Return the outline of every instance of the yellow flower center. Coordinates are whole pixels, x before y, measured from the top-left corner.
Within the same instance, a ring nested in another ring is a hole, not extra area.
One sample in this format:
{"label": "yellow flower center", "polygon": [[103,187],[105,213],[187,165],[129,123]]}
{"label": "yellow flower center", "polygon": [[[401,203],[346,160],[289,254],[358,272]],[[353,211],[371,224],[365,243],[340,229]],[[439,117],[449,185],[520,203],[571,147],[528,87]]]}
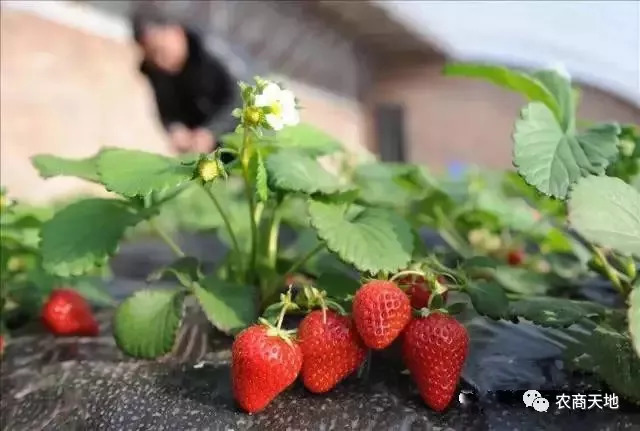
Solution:
{"label": "yellow flower center", "polygon": [[277,116],[281,116],[282,112],[282,106],[280,102],[274,102],[270,107],[270,109],[271,113]]}
{"label": "yellow flower center", "polygon": [[205,182],[211,181],[216,178],[219,174],[219,170],[218,166],[216,162],[211,160],[204,160],[199,163],[198,169],[199,175]]}

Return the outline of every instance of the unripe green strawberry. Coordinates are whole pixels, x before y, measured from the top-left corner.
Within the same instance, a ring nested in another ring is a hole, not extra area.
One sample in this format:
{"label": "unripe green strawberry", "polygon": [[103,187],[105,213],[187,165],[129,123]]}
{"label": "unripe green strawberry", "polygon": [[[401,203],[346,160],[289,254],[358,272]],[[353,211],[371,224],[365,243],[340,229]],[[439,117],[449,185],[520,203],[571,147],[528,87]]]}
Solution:
{"label": "unripe green strawberry", "polygon": [[316,310],[307,315],[300,324],[298,331],[299,342],[303,356],[303,362],[301,374],[305,387],[313,393],[323,393],[329,391],[345,378],[357,370],[364,360],[366,355],[366,349],[355,328],[353,323],[348,317],[340,315],[330,310],[326,310],[326,323],[323,319],[323,310]]}
{"label": "unripe green strawberry", "polygon": [[454,396],[467,353],[469,340],[466,329],[454,318],[447,314],[439,312],[433,312],[426,317],[413,319],[406,328],[403,339],[403,357],[413,379],[417,385],[421,396],[427,405],[437,411],[443,411],[449,404]]}
{"label": "unripe green strawberry", "polygon": [[239,334],[232,345],[232,386],[234,397],[241,408],[249,413],[254,413],[263,409],[279,394],[292,384],[297,377],[302,365],[302,353],[298,345],[279,336],[269,334],[270,329],[263,325],[255,325],[246,329]]}
{"label": "unripe green strawberry", "polygon": [[353,301],[353,317],[358,331],[365,344],[372,349],[380,350],[389,346],[400,334],[411,319],[411,307],[409,298],[393,281],[374,280],[362,286],[357,292]]}

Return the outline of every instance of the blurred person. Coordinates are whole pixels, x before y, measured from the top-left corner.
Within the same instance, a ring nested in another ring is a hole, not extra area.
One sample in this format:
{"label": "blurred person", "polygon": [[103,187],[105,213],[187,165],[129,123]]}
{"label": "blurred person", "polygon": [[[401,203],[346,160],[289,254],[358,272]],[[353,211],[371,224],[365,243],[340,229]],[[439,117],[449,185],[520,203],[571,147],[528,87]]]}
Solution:
{"label": "blurred person", "polygon": [[194,152],[211,152],[217,147],[217,138],[226,133],[233,132],[237,124],[237,120],[231,116],[231,110],[241,104],[241,98],[235,79],[229,71],[202,42],[199,35],[177,22],[156,14],[137,12],[133,18],[133,35],[144,56],[139,69],[149,81],[154,93],[160,119],[170,138],[172,148],[179,153]]}

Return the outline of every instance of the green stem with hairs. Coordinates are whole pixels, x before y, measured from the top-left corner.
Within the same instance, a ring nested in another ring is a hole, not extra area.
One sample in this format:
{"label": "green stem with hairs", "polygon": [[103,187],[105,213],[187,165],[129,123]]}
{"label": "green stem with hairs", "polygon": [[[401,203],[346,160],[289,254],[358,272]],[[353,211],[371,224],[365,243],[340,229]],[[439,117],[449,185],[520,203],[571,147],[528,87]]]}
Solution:
{"label": "green stem with hairs", "polygon": [[186,255],[176,242],[163,230],[161,229],[153,219],[148,220],[149,224],[156,233],[169,247],[174,253],[177,257],[181,258],[186,256]]}
{"label": "green stem with hairs", "polygon": [[256,216],[258,216],[256,204],[253,193],[253,182],[250,177],[250,173],[251,143],[250,135],[246,127],[243,129],[243,143],[241,159],[246,196],[249,204],[249,211],[251,234],[251,248],[250,259],[247,274],[247,281],[252,284],[255,280],[255,275],[257,255],[258,241],[257,223]]}
{"label": "green stem with hairs", "polygon": [[231,238],[234,250],[237,255],[240,262],[240,266],[242,269],[242,256],[238,241],[234,232],[229,218],[216,197],[211,190],[207,185],[203,185],[203,188],[213,203],[220,215]]}

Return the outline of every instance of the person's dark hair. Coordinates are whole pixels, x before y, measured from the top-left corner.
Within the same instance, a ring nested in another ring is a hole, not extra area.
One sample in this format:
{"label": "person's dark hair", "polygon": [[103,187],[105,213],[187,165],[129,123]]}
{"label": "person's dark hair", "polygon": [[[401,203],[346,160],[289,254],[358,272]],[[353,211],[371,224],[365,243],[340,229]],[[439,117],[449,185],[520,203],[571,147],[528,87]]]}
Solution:
{"label": "person's dark hair", "polygon": [[135,12],[132,17],[131,20],[133,36],[134,40],[139,44],[141,44],[144,33],[147,27],[152,26],[162,26],[174,24],[174,21],[160,13],[161,12],[151,9],[153,10],[140,10]]}

